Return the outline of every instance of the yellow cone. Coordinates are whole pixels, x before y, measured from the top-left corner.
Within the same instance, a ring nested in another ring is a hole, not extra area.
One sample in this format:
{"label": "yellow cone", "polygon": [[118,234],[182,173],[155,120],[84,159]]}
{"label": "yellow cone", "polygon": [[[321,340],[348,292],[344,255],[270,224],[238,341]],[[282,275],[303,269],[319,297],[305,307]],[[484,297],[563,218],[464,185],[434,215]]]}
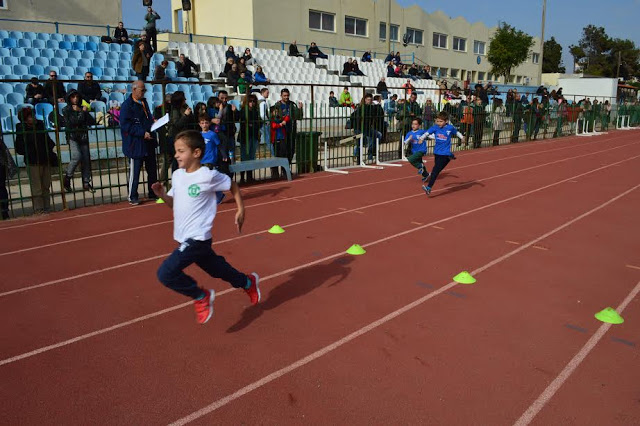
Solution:
{"label": "yellow cone", "polygon": [[465,271],[463,271],[452,278],[456,282],[462,284],[473,284],[477,281],[476,280],[469,272]]}
{"label": "yellow cone", "polygon": [[278,225],[273,225],[268,231],[269,233],[274,234],[281,234],[285,232],[285,231],[282,227]]}
{"label": "yellow cone", "polygon": [[595,314],[595,318],[603,322],[607,323],[616,324],[620,324],[624,322],[624,320],[617,311],[610,307],[608,307],[603,310]]}
{"label": "yellow cone", "polygon": [[162,198],[158,198],[156,201],[156,204],[163,204],[165,203],[163,199]]}
{"label": "yellow cone", "polygon": [[351,255],[362,255],[366,253],[366,252],[360,245],[356,244],[353,245],[345,252]]}

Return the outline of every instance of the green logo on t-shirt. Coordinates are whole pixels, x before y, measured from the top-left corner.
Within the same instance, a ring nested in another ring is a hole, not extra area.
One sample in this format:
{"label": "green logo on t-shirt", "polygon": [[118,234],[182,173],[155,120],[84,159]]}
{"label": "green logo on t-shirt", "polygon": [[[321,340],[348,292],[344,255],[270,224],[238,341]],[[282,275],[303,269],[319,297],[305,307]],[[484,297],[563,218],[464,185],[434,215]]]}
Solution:
{"label": "green logo on t-shirt", "polygon": [[200,188],[197,184],[193,184],[189,186],[188,191],[188,195],[191,197],[197,197],[200,193]]}

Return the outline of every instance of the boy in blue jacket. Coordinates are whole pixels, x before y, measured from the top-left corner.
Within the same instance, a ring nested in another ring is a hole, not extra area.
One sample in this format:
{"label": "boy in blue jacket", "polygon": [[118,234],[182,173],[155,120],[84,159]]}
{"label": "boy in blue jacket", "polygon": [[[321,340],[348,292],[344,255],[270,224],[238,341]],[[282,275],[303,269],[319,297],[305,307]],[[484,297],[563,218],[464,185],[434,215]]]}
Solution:
{"label": "boy in blue jacket", "polygon": [[418,170],[418,174],[422,175],[422,181],[424,182],[429,178],[429,173],[425,167],[423,162],[423,158],[427,153],[427,145],[426,138],[422,137],[428,132],[420,127],[423,121],[419,118],[414,118],[411,123],[412,129],[411,131],[407,133],[404,142],[406,148],[411,148],[411,153],[407,156],[407,160]]}
{"label": "boy in blue jacket", "polygon": [[156,151],[156,137],[150,132],[154,121],[153,115],[144,96],[146,89],[143,81],[139,80],[133,83],[131,96],[124,101],[121,107],[120,116],[123,152],[130,160],[128,187],[128,198],[131,205],[140,205],[138,190],[139,177],[143,162],[147,173],[148,193],[151,200],[157,199],[152,189],[152,185],[157,181]]}
{"label": "boy in blue jacket", "polygon": [[434,153],[434,165],[431,172],[428,184],[422,186],[426,194],[430,195],[433,186],[440,172],[447,166],[451,159],[456,159],[451,150],[451,141],[452,135],[455,135],[466,143],[465,137],[452,125],[448,123],[449,115],[445,112],[440,112],[437,116],[435,122],[436,124],[429,128],[421,138],[423,140],[427,138],[435,140]]}

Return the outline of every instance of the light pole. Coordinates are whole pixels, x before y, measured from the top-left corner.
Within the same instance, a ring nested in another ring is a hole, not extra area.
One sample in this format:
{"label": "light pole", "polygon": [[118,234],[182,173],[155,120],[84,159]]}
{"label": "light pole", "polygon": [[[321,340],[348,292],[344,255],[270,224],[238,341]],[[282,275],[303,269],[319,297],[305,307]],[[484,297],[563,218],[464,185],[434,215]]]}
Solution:
{"label": "light pole", "polygon": [[542,17],[540,49],[539,66],[539,74],[540,76],[539,85],[542,85],[542,69],[543,65],[544,47],[545,19],[546,21],[546,6],[547,0],[543,0],[543,4]]}
{"label": "light pole", "polygon": [[388,7],[387,28],[387,52],[391,51],[391,7],[392,0],[388,0]]}

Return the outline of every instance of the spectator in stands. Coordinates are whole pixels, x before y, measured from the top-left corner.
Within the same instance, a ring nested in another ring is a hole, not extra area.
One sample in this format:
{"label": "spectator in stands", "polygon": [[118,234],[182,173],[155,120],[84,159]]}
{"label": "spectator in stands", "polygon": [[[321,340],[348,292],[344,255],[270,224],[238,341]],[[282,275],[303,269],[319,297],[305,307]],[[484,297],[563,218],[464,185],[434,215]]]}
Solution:
{"label": "spectator in stands", "polygon": [[195,76],[191,71],[192,68],[194,72],[198,73],[199,66],[192,61],[183,54],[180,53],[179,60],[176,64],[176,68],[178,73],[178,76],[188,78]]}
{"label": "spectator in stands", "polygon": [[90,71],[85,74],[85,81],[78,83],[77,90],[81,97],[84,102],[90,103],[96,101],[106,102],[106,98],[102,97],[102,92],[99,84],[93,80],[93,75]]}
{"label": "spectator in stands", "polygon": [[[49,80],[45,83],[44,90],[45,96],[55,107],[56,99],[58,103],[65,103],[66,91],[62,82],[57,79],[57,71],[49,71]],[[55,96],[54,93],[54,87],[55,89]]]}
{"label": "spectator in stands", "polygon": [[119,22],[118,27],[115,29],[114,33],[113,42],[116,43],[122,44],[124,43],[129,44],[130,42],[127,30],[124,27],[123,22]]}
{"label": "spectator in stands", "polygon": [[[383,120],[384,112],[381,106],[373,104],[373,94],[367,93],[354,112],[353,117],[353,127],[355,134],[363,134],[366,142],[368,159],[371,161],[376,153],[376,139],[382,140],[382,134],[380,124]],[[354,156],[358,162],[360,153],[359,146],[354,147]]]}
{"label": "spectator in stands", "polygon": [[26,102],[35,106],[37,104],[43,102],[48,102],[48,100],[45,96],[45,90],[43,86],[39,82],[37,77],[32,77],[30,82],[25,89],[26,93],[26,97],[25,95]]}
{"label": "spectator in stands", "polygon": [[[417,94],[414,92],[410,94],[408,102],[405,102],[400,108],[399,106],[398,118],[402,123],[401,134],[406,135],[410,131],[411,127],[411,123],[414,118],[421,118],[423,114],[421,108],[417,102]],[[398,155],[401,156],[402,143],[403,137],[399,143],[398,150]]]}
{"label": "spectator in stands", "polygon": [[428,80],[432,80],[432,76],[430,74],[430,67],[425,65],[422,69],[420,75],[421,78],[424,79]]}
{"label": "spectator in stands", "polygon": [[170,78],[166,76],[166,70],[168,66],[168,60],[164,60],[160,63],[162,64],[157,65],[154,74],[154,80],[157,81],[171,81],[171,79]]}
{"label": "spectator in stands", "polygon": [[145,30],[149,39],[149,42],[152,46],[153,52],[157,52],[157,35],[156,20],[162,19],[157,12],[150,7],[147,8],[147,13],[145,16],[145,20],[147,23],[145,27]]}
{"label": "spectator in stands", "polygon": [[500,133],[505,129],[504,119],[506,110],[503,104],[502,99],[496,98],[493,102],[492,112],[490,117],[493,134],[493,138],[492,142],[493,146],[499,146]]}
{"label": "spectator in stands", "polygon": [[245,72],[241,72],[243,73],[240,73],[240,77],[237,82],[238,86],[237,90],[239,94],[244,95],[249,91],[251,86],[250,82],[249,82]]}
{"label": "spectator in stands", "polygon": [[321,51],[320,50],[317,46],[315,42],[312,42],[308,50],[309,58],[315,63],[318,58],[326,59],[329,57]]}
{"label": "spectator in stands", "polygon": [[152,56],[155,51],[153,50],[151,45],[149,42],[148,37],[145,31],[144,30],[141,34],[141,39],[137,40],[134,46],[134,51],[139,49],[139,45],[142,44],[144,45],[144,52],[147,58],[150,60]]}
{"label": "spectator in stands", "polygon": [[394,71],[396,76],[400,78],[402,78],[406,77],[406,74],[404,72],[405,67],[401,64],[397,64]]}
{"label": "spectator in stands", "polygon": [[393,62],[396,64],[400,65],[404,64],[402,62],[401,56],[399,50],[394,57]]}
{"label": "spectator in stands", "polygon": [[347,76],[355,76],[356,74],[353,70],[353,60],[352,58],[348,58],[346,62],[343,64],[343,68],[342,75]]}
{"label": "spectator in stands", "polygon": [[340,107],[340,105],[337,98],[335,96],[334,91],[330,91],[329,96],[329,107]]}
{"label": "spectator in stands", "polygon": [[63,185],[66,192],[72,192],[71,181],[78,164],[81,163],[83,190],[91,192],[95,192],[91,183],[91,163],[89,143],[89,136],[88,127],[96,124],[94,117],[88,111],[87,107],[82,105],[82,98],[79,92],[73,89],[68,93],[67,105],[63,110],[63,115],[65,122],[66,137],[70,148],[70,153],[71,159],[68,165],[64,179]]}
{"label": "spectator in stands", "polygon": [[389,118],[389,120],[392,124],[398,111],[397,98],[399,97],[395,94],[393,94],[389,100],[385,103],[384,107],[384,111],[387,115]]}
{"label": "spectator in stands", "polygon": [[386,100],[387,98],[388,100],[388,88],[387,86],[385,77],[382,77],[379,82],[376,88],[377,93],[381,95],[382,99]]}
{"label": "spectator in stands", "polygon": [[[402,88],[406,90],[405,91],[406,96],[410,96],[415,90],[415,88],[412,84],[410,79],[407,79],[406,83],[402,85]],[[409,123],[409,127],[411,124],[412,123]]]}
{"label": "spectator in stands", "polygon": [[231,72],[230,70],[227,74],[227,84],[234,87],[234,91],[238,92],[237,91],[238,85],[238,81],[240,78],[240,74],[238,69],[238,65],[234,63],[231,67]]}
{"label": "spectator in stands", "polygon": [[132,67],[135,73],[138,80],[146,81],[146,79],[149,73],[149,59],[145,53],[145,47],[144,43],[139,43],[138,47],[135,51],[132,58]]}
{"label": "spectator in stands", "polygon": [[362,58],[362,62],[372,62],[372,55],[370,51],[366,51],[363,55]]}
{"label": "spectator in stands", "polygon": [[255,61],[253,57],[249,48],[246,48],[242,57],[244,60],[245,65],[251,65],[255,64]]}
{"label": "spectator in stands", "polygon": [[400,77],[396,74],[393,62],[389,61],[391,62],[388,62],[387,71],[387,77]]}
{"label": "spectator in stands", "polygon": [[386,63],[393,62],[395,56],[393,51],[391,51],[385,58],[384,62]]}
{"label": "spectator in stands", "polygon": [[197,121],[200,117],[205,116],[209,118],[210,121],[212,117],[209,116],[207,109],[207,104],[203,102],[197,102],[193,110],[193,114]]}
{"label": "spectator in stands", "polygon": [[262,122],[261,130],[262,138],[262,142],[267,146],[268,146],[272,156],[275,154],[273,147],[271,143],[271,132],[269,122],[270,118],[269,115],[270,107],[268,98],[269,98],[270,93],[268,88],[262,88],[257,96],[260,114],[260,118]]}
{"label": "spectator in stands", "polygon": [[244,58],[240,58],[237,65],[238,65],[238,71],[240,74],[244,73],[245,75],[245,80],[251,82],[253,81],[252,77],[252,73],[247,68]]}
{"label": "spectator in stands", "polygon": [[295,57],[299,57],[304,56],[298,51],[296,39],[295,41],[294,39],[293,43],[290,44],[289,49],[289,56]]}
{"label": "spectator in stands", "polygon": [[126,99],[122,105],[121,117],[122,148],[124,155],[130,159],[128,197],[130,205],[140,205],[138,187],[140,174],[143,164],[147,172],[148,198],[152,200],[157,199],[151,187],[157,180],[156,149],[156,139],[151,130],[154,121],[152,113],[144,96],[146,90],[144,81],[139,80],[133,83],[131,96]]}
{"label": "spectator in stands", "polygon": [[219,125],[220,129],[218,135],[220,139],[220,149],[223,154],[219,159],[219,163],[218,170],[222,173],[231,175],[229,168],[230,163],[229,152],[235,152],[235,146],[236,124],[240,118],[240,114],[235,105],[228,103],[228,93],[222,89],[218,94],[220,102],[220,108],[217,117],[213,120],[214,124]]}
{"label": "spectator in stands", "polygon": [[232,58],[228,58],[226,61],[225,66],[223,70],[219,75],[219,77],[227,77],[229,72],[230,72],[235,62],[234,61]]}
{"label": "spectator in stands", "polygon": [[[473,148],[480,148],[482,143],[484,128],[486,117],[486,111],[481,98],[476,97],[472,108],[473,114]],[[468,135],[467,138],[468,141]]]}
{"label": "spectator in stands", "polygon": [[270,84],[270,79],[268,79],[264,73],[263,69],[261,66],[257,66],[255,75],[254,76],[254,82],[258,84]]}
{"label": "spectator in stands", "polygon": [[431,99],[427,99],[424,109],[423,120],[423,128],[428,129],[433,126],[437,112],[433,106],[433,103]]}
{"label": "spectator in stands", "polygon": [[[238,140],[240,144],[240,153],[242,161],[246,161],[255,160],[256,156],[256,150],[260,141],[260,131],[261,127],[260,116],[260,112],[258,106],[258,100],[254,93],[244,97],[240,113],[240,132],[238,136]],[[252,171],[247,171],[247,181],[251,184],[254,180]],[[240,183],[245,183],[245,173],[241,171],[240,176],[241,176]]]}
{"label": "spectator in stands", "polygon": [[17,167],[9,150],[5,144],[3,139],[2,132],[0,132],[0,218],[3,220],[7,220],[10,218],[9,213],[9,193],[6,186],[7,180],[12,178],[17,172]]}
{"label": "spectator in stands", "polygon": [[347,106],[352,108],[356,107],[355,106],[352,100],[348,87],[345,86],[342,93],[341,94],[339,102],[340,106]]}
{"label": "spectator in stands", "polygon": [[[295,145],[297,130],[297,120],[302,119],[302,102],[296,104],[290,100],[290,94],[289,89],[285,88],[281,90],[281,99],[272,108],[271,112],[272,140],[275,146],[276,156],[288,158],[289,163],[291,164],[295,151]],[[277,167],[271,169],[272,177],[279,178],[279,172]]]}
{"label": "spectator in stands", "polygon": [[39,213],[49,212],[50,206],[51,167],[58,167],[58,158],[54,151],[55,144],[46,130],[43,122],[35,119],[32,108],[24,108],[18,112],[19,122],[16,127],[15,149],[18,154],[24,156],[24,161],[27,166],[34,212]]}
{"label": "spectator in stands", "polygon": [[229,46],[228,49],[225,54],[225,57],[228,61],[228,59],[232,59],[236,63],[239,59],[238,55],[235,54],[234,48],[233,46]]}
{"label": "spectator in stands", "polygon": [[416,80],[419,78],[418,73],[419,75],[419,71],[415,63],[414,62],[408,70],[407,73],[408,77],[415,81]]}
{"label": "spectator in stands", "polygon": [[354,59],[352,65],[352,70],[356,75],[361,76],[365,76],[365,74],[360,70],[358,65],[357,60]]}
{"label": "spectator in stands", "polygon": [[475,96],[480,99],[483,105],[485,106],[489,104],[489,100],[487,91],[485,87],[484,87],[479,83],[474,86],[475,92]]}

